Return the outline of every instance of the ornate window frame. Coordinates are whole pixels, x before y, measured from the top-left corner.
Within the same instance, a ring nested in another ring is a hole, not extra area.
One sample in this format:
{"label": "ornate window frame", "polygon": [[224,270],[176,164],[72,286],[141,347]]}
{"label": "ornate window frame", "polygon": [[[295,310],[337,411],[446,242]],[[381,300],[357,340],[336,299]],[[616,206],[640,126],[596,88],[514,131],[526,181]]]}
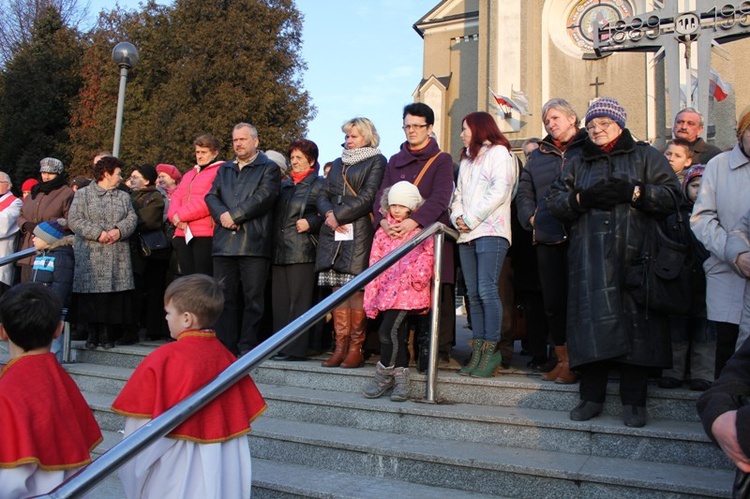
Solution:
{"label": "ornate window frame", "polygon": [[543,12],[543,19],[550,37],[555,46],[567,55],[578,59],[594,57],[593,47],[587,34],[593,21],[592,16],[610,16],[617,15],[622,18],[634,15],[636,11],[630,0],[551,0],[546,2]]}

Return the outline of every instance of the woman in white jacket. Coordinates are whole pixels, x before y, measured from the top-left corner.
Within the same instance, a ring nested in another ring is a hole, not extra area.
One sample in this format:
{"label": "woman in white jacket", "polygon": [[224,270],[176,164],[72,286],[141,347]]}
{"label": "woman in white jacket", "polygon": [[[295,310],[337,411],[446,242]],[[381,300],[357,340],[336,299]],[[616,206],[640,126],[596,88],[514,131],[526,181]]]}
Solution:
{"label": "woman in white jacket", "polygon": [[493,117],[486,112],[474,112],[463,118],[461,136],[463,144],[457,187],[452,205],[451,221],[460,233],[458,244],[461,265],[467,288],[473,333],[471,362],[460,371],[461,376],[490,377],[501,364],[502,356],[496,349],[499,341],[502,318],[502,306],[498,291],[498,283],[505,257],[511,243],[511,203],[517,172],[508,141],[499,129]]}

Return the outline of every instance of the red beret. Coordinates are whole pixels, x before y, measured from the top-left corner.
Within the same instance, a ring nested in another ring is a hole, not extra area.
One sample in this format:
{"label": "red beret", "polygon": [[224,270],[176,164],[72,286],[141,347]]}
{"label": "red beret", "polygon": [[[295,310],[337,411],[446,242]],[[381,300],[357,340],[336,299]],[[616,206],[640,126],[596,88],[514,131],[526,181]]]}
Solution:
{"label": "red beret", "polygon": [[182,175],[179,171],[174,165],[168,164],[158,164],[156,168],[158,174],[162,172],[167,174],[177,182],[181,181]]}

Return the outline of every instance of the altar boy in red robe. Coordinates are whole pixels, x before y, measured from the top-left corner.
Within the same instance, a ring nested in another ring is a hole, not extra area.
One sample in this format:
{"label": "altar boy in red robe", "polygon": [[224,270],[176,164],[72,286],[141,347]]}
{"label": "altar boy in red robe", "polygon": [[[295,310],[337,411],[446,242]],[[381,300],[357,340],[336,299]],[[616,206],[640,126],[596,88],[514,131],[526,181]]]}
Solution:
{"label": "altar boy in red robe", "polygon": [[55,292],[41,284],[29,283],[10,288],[0,299],[0,339],[9,343],[10,360],[0,373],[0,498],[29,497],[47,493],[91,461],[90,453],[102,440],[101,432],[90,409],[74,382],[50,351],[53,338],[58,338],[62,331],[62,305]]}
{"label": "altar boy in red robe", "polygon": [[[120,469],[121,479],[127,498],[248,498],[251,491],[251,467],[248,437],[251,422],[265,410],[267,404],[248,375],[180,425],[164,438],[157,441]],[[214,278],[201,274],[193,274],[176,280],[167,287],[164,300],[167,321],[171,336],[178,341],[159,347],[141,362],[113,404],[113,411],[126,416],[125,437],[129,435],[211,381],[234,361],[235,357],[217,338],[211,327],[223,310],[224,296],[220,285]]]}

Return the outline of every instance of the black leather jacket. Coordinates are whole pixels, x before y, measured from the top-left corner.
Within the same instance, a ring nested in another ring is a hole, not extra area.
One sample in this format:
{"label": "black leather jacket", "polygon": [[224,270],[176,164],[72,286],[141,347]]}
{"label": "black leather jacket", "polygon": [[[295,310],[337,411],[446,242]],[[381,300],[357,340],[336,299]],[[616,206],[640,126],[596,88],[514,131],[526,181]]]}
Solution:
{"label": "black leather jacket", "polygon": [[[212,256],[247,256],[272,258],[272,237],[273,207],[279,193],[280,185],[280,171],[278,166],[260,151],[255,160],[240,170],[236,159],[226,162],[220,166],[211,188],[204,198],[216,225],[214,230]],[[220,215],[228,211],[232,219],[240,227],[235,231],[224,228],[220,222]]]}
{"label": "black leather jacket", "polygon": [[335,241],[332,229],[324,224],[321,228],[316,263],[316,271],[335,270],[342,273],[357,275],[368,267],[370,251],[374,230],[370,215],[376,194],[380,186],[387,162],[385,157],[379,154],[346,168],[346,178],[349,185],[356,191],[356,196],[344,183],[342,174],[343,164],[340,158],[335,160],[326,180],[326,184],[317,201],[318,212],[325,218],[325,214],[332,210],[339,224],[353,223],[354,235],[353,241]]}
{"label": "black leather jacket", "polygon": [[[275,207],[274,224],[274,242],[273,265],[285,265],[315,262],[317,249],[311,240],[310,235],[318,236],[323,219],[318,213],[316,204],[318,196],[323,189],[325,183],[323,178],[313,172],[295,185],[291,178],[283,181],[281,185],[281,192]],[[296,224],[300,217],[301,210],[302,216],[311,227],[307,232],[299,233],[296,228]]]}

